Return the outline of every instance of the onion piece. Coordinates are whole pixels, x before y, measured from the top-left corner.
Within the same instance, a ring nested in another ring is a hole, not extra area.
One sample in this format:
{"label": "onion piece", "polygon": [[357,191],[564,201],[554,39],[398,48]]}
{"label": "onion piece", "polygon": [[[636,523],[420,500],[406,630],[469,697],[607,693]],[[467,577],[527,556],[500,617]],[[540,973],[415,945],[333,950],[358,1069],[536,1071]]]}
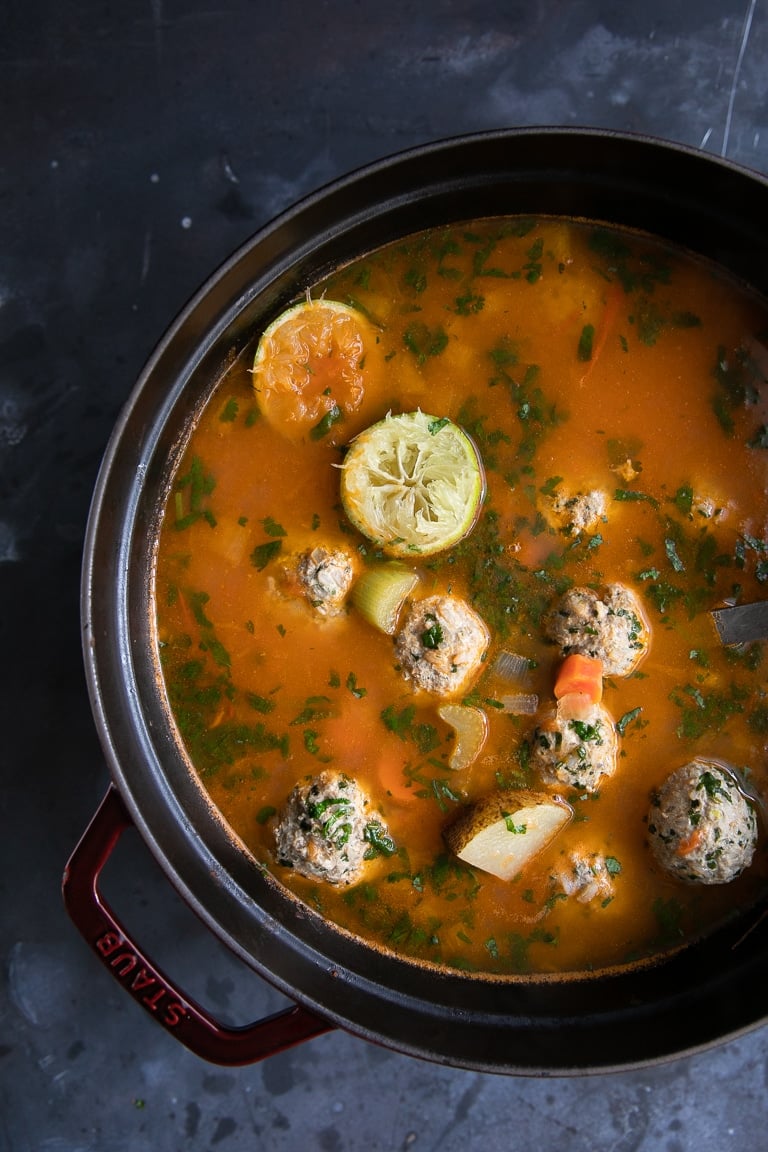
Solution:
{"label": "onion piece", "polygon": [[491,669],[491,672],[505,680],[512,682],[524,679],[530,670],[530,663],[528,659],[518,654],[503,650],[497,654]]}
{"label": "onion piece", "polygon": [[352,588],[350,599],[362,616],[370,623],[384,633],[391,635],[395,632],[400,612],[405,601],[418,582],[419,576],[414,570],[399,562],[391,562],[377,565],[364,571]]}
{"label": "onion piece", "polygon": [[574,693],[567,693],[559,698],[557,702],[557,716],[560,721],[579,720],[586,721],[593,716],[597,707],[588,694],[576,692]]}
{"label": "onion piece", "polygon": [[539,705],[539,699],[537,694],[531,694],[522,693],[518,694],[511,694],[500,696],[499,701],[503,712],[513,715],[533,715],[538,711]]}
{"label": "onion piece", "polygon": [[454,729],[456,742],[447,767],[455,772],[466,768],[477,758],[485,743],[488,727],[487,717],[481,709],[466,705],[446,703],[437,708],[438,716]]}

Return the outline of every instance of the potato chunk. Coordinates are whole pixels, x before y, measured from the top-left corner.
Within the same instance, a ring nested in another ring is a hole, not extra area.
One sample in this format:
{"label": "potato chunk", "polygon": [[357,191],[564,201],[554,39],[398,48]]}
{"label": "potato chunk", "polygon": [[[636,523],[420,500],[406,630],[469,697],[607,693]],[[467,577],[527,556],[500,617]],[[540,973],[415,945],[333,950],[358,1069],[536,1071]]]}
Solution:
{"label": "potato chunk", "polygon": [[504,880],[510,880],[520,872],[524,866],[549,844],[570,821],[573,814],[571,808],[563,801],[545,794],[526,791],[504,790],[489,794],[468,807],[444,832],[445,843],[453,853],[467,863]]}

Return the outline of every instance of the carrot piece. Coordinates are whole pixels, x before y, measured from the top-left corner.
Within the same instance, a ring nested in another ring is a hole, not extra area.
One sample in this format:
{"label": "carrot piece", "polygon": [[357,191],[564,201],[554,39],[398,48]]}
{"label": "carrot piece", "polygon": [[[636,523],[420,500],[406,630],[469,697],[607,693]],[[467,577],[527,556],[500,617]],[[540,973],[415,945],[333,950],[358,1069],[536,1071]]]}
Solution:
{"label": "carrot piece", "polygon": [[609,292],[597,337],[593,341],[589,363],[581,377],[579,383],[583,386],[590,375],[604,349],[609,336],[614,327],[618,314],[621,302],[625,294],[619,282],[615,281]]}
{"label": "carrot piece", "polygon": [[593,704],[598,704],[602,698],[602,690],[603,664],[601,659],[574,653],[565,658],[556,675],[554,693],[556,699],[575,693],[588,696]]}
{"label": "carrot piece", "polygon": [[699,827],[692,830],[689,836],[678,844],[675,851],[678,856],[685,857],[689,855],[697,846],[701,840],[703,834],[702,829]]}

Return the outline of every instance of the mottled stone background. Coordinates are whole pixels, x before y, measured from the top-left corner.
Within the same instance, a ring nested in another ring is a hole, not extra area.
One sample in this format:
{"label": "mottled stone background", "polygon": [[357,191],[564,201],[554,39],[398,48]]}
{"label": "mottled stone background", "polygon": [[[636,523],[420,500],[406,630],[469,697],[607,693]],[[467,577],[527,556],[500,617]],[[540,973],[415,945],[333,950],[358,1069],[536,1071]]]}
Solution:
{"label": "mottled stone background", "polygon": [[[0,801],[0,1144],[2,1152],[145,1152],[270,1150],[482,1152],[634,1152],[765,1148],[766,1029],[662,1067],[584,1079],[507,1078],[437,1067],[383,1050],[337,1031],[256,1066],[224,1071],[196,1060],[153,1024],[99,966],[64,914],[59,893],[63,865],[108,784],[81,673],[78,605],[80,556],[92,485],[111,427],[155,341],[208,274],[256,229],[299,197],[353,168],[411,145],[474,130],[520,125],[589,125],[658,135],[768,172],[768,15],[765,0],[605,0],[352,1],[6,0],[0,7],[0,623],[2,727]],[[127,838],[110,866],[109,892],[152,953],[206,1003],[231,1020],[245,1023],[283,1000],[227,954],[177,899],[137,838]]]}

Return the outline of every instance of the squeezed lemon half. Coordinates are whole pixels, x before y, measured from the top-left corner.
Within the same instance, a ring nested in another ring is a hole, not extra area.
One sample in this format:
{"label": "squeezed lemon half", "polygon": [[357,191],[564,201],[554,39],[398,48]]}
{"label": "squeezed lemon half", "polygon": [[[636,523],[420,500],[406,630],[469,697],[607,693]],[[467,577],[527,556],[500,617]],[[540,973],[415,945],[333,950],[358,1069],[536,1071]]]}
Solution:
{"label": "squeezed lemon half", "polygon": [[400,556],[429,555],[454,545],[472,530],[479,513],[485,489],[483,465],[472,441],[453,421],[418,411],[388,416],[354,438],[342,465],[341,498],[347,517],[363,534],[381,546],[388,554]]}
{"label": "squeezed lemon half", "polygon": [[258,344],[253,364],[253,383],[262,413],[271,426],[289,439],[327,440],[331,445],[344,438],[343,419],[359,407],[364,395],[363,361],[369,336],[368,320],[355,309],[336,301],[307,299],[287,309],[266,328]]}

